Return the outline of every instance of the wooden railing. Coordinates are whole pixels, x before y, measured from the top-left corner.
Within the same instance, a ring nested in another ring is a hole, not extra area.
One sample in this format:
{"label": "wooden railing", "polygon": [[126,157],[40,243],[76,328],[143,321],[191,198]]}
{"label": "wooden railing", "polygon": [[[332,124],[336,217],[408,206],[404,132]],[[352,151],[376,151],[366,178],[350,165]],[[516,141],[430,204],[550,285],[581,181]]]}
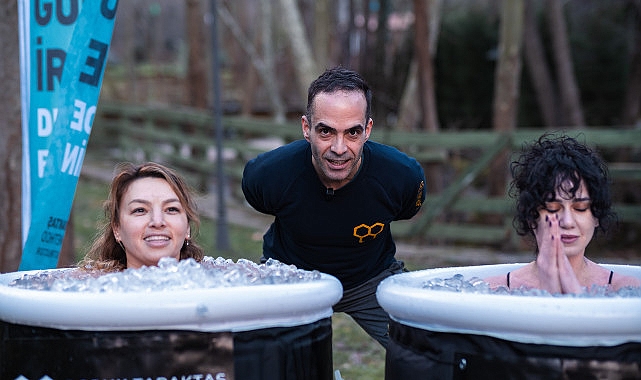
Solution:
{"label": "wooden railing", "polygon": [[[524,142],[535,140],[546,131],[542,129],[521,129],[508,133],[498,133],[490,131],[447,131],[434,133],[393,131],[377,126],[372,133],[373,140],[395,146],[416,158],[423,164],[440,164],[453,177],[440,194],[430,193],[421,213],[410,221],[393,223],[395,235],[407,237],[420,236],[444,241],[506,245],[515,242],[511,219],[513,201],[506,196],[487,198],[480,190],[471,195],[474,185],[488,177],[488,167],[495,157],[506,149],[515,150],[520,148]],[[154,160],[173,166],[186,176],[200,190],[205,191],[208,183],[215,175],[215,138],[214,122],[211,113],[187,108],[173,109],[101,103],[98,108],[89,149],[105,152],[115,159],[139,161]],[[222,118],[225,134],[224,146],[225,174],[229,178],[236,196],[240,196],[239,185],[244,165],[249,159],[270,148],[251,143],[274,136],[283,144],[302,137],[300,123],[279,124],[266,120],[227,116]],[[637,195],[641,190],[641,129],[590,128],[567,130],[567,134],[577,136],[598,148],[618,161],[609,160],[609,167],[615,186],[634,188]],[[631,201],[615,198],[615,205],[620,221],[641,225],[641,195]]]}

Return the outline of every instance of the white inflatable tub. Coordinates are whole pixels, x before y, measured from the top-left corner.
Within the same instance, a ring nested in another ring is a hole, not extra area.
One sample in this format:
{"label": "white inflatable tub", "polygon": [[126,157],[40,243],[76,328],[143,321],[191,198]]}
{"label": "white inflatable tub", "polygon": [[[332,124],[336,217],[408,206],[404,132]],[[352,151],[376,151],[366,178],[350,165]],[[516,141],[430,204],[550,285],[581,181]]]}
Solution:
{"label": "white inflatable tub", "polygon": [[54,379],[123,378],[167,379],[176,378],[281,380],[287,378],[326,379],[332,377],[332,307],[342,296],[342,286],[336,278],[322,273],[318,280],[279,284],[136,292],[72,292],[26,289],[7,285],[15,279],[44,271],[31,271],[0,274],[0,378]]}
{"label": "white inflatable tub", "polygon": [[[509,272],[525,264],[499,264],[493,265],[429,269],[395,275],[383,281],[378,288],[377,297],[382,307],[396,320],[407,325],[436,331],[480,334],[527,343],[543,343],[576,346],[585,346],[599,344],[613,345],[632,341],[641,343],[641,298],[597,297],[560,297],[481,294],[420,289],[420,284],[428,280],[438,278],[446,279],[461,273],[467,280],[473,277],[484,278]],[[604,265],[618,273],[641,277],[641,266],[615,265]]]}
{"label": "white inflatable tub", "polygon": [[[594,374],[606,373],[617,378],[641,378],[641,297],[610,297],[532,296],[435,290],[421,287],[428,280],[452,278],[455,274],[462,274],[466,280],[504,274],[525,264],[518,263],[431,269],[399,274],[388,278],[379,285],[377,295],[380,305],[391,315],[390,338],[386,361],[386,379],[405,379],[429,373],[426,379],[471,378],[560,378],[569,374],[571,370]],[[619,265],[603,265],[619,273],[641,277],[641,266]],[[572,363],[573,369],[568,369],[568,363]]]}
{"label": "white inflatable tub", "polygon": [[25,275],[32,275],[43,271],[10,272],[0,275],[0,320],[28,325],[64,329],[95,331],[157,329],[167,330],[171,329],[203,331],[243,331],[269,327],[297,326],[331,316],[333,306],[342,296],[342,286],[335,277],[321,273],[321,280],[287,284],[236,286],[202,289],[150,291],[143,294],[131,292],[98,293],[88,292],[61,292],[30,290],[6,285],[12,281]]}

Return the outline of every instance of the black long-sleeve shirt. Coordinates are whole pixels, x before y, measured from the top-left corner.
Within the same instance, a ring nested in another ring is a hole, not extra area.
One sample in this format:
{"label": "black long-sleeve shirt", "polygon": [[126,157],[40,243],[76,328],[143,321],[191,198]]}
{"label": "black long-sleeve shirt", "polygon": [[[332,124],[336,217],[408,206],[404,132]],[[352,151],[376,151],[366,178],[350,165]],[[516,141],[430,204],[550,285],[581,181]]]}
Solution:
{"label": "black long-sleeve shirt", "polygon": [[242,189],[249,204],[260,212],[276,216],[275,220],[264,236],[263,255],[308,270],[317,270],[337,277],[345,289],[358,285],[381,272],[394,261],[395,246],[390,229],[391,221],[411,218],[418,212],[425,198],[425,179],[423,171],[418,162],[395,148],[371,141],[364,144],[362,165],[357,175],[346,185],[330,194],[321,182],[311,162],[311,149],[308,141],[300,140],[262,154],[247,163],[243,174]]}

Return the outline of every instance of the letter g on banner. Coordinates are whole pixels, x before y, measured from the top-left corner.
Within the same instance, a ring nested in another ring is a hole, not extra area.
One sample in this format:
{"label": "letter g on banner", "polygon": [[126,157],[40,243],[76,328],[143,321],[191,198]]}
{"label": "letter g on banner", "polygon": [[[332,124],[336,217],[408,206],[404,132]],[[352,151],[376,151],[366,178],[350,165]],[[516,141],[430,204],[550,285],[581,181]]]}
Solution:
{"label": "letter g on banner", "polygon": [[[101,3],[101,14],[107,19],[111,20],[115,18],[116,14],[116,12],[119,0],[102,0]],[[113,4],[110,8],[110,3],[114,3]]]}

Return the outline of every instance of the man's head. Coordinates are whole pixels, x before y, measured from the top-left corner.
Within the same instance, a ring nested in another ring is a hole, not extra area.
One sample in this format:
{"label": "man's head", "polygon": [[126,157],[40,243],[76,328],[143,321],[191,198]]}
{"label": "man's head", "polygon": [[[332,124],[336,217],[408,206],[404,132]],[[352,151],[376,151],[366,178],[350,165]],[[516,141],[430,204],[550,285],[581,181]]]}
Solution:
{"label": "man's head", "polygon": [[370,116],[371,110],[371,91],[365,81],[355,72],[341,68],[335,68],[326,71],[310,85],[308,96],[308,105],[306,114],[302,118],[302,128],[304,137],[311,144],[313,165],[322,183],[328,188],[338,189],[353,179],[361,165],[363,146],[369,137],[373,123]]}
{"label": "man's head", "polygon": [[351,70],[340,67],[336,67],[327,70],[311,83],[308,89],[308,93],[306,113],[308,120],[312,121],[314,110],[314,100],[319,93],[332,93],[340,90],[349,92],[352,91],[361,92],[364,96],[366,103],[365,115],[365,120],[371,119],[371,112],[372,92],[365,80],[356,72]]}

